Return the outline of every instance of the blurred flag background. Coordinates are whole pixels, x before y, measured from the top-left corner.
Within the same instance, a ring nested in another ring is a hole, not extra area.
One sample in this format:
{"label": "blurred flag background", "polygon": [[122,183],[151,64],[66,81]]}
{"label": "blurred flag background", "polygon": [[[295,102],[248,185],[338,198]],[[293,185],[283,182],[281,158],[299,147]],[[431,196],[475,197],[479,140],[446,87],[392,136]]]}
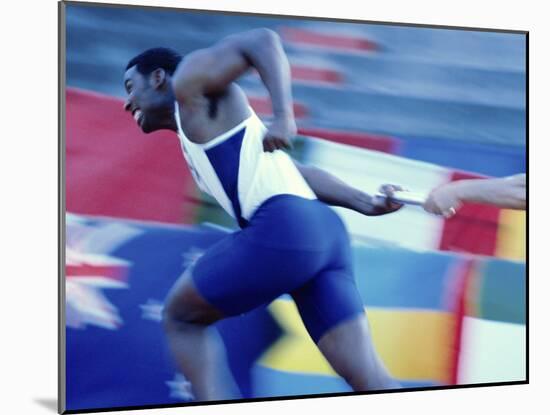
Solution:
{"label": "blurred flag background", "polygon": [[[526,86],[525,35],[277,18],[170,10],[68,5],[66,19],[66,189],[67,231],[66,258],[67,409],[77,409],[187,402],[193,398],[189,384],[171,360],[160,323],[163,299],[173,282],[203,251],[236,227],[214,201],[196,189],[181,153],[177,137],[169,131],[143,135],[123,108],[123,72],[129,59],[149,47],[167,46],[184,53],[211,45],[226,35],[258,27],[268,27],[279,32],[291,64],[295,110],[299,131],[293,152],[295,159],[322,167],[348,182],[371,193],[384,183],[395,183],[412,190],[427,191],[443,183],[464,178],[511,175],[526,172]],[[352,236],[356,278],[366,307],[376,346],[389,369],[406,387],[516,381],[526,380],[526,213],[467,203],[451,220],[433,216],[411,206],[389,216],[371,218],[338,208]],[[337,377],[307,336],[291,299],[284,295],[268,307],[218,324],[236,377],[244,397],[284,396],[349,391],[348,386]],[[271,102],[258,76],[253,71],[239,81],[256,112],[269,123]]]}

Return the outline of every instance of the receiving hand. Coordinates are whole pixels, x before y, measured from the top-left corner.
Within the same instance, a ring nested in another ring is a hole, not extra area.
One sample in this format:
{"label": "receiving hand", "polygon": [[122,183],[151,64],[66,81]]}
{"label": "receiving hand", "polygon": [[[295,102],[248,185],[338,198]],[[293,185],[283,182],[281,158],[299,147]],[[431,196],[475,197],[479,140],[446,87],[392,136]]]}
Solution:
{"label": "receiving hand", "polygon": [[462,204],[452,183],[448,183],[437,188],[431,191],[423,207],[427,212],[443,216],[447,218],[453,217]]}

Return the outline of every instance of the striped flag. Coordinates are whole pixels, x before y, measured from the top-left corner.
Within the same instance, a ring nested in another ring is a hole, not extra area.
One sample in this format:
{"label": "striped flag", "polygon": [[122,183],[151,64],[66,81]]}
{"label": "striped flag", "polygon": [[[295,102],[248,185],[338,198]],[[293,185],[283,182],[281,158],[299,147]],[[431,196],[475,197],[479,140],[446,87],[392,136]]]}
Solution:
{"label": "striped flag", "polygon": [[[492,206],[466,203],[453,218],[447,219],[426,213],[421,208],[408,206],[394,214],[380,217],[368,217],[343,208],[337,208],[338,213],[344,218],[349,230],[356,239],[366,241],[378,240],[415,250],[439,250],[470,253],[519,260],[525,260],[525,213],[503,209]],[[459,171],[437,165],[374,151],[322,140],[308,139],[305,161],[329,171],[346,182],[373,195],[383,183],[397,184],[408,190],[428,194],[432,189],[455,180],[481,178],[481,175]]]}

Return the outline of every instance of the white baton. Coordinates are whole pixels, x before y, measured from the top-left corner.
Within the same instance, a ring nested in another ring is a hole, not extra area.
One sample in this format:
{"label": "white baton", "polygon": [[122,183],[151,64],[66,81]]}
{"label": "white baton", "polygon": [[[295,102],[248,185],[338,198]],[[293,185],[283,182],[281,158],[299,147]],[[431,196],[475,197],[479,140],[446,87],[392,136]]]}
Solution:
{"label": "white baton", "polygon": [[422,206],[425,202],[427,197],[426,194],[420,192],[402,191],[394,191],[393,196],[389,197],[387,195],[380,193],[375,194],[375,196],[379,201],[384,202],[388,198],[393,202],[405,204],[410,205]]}

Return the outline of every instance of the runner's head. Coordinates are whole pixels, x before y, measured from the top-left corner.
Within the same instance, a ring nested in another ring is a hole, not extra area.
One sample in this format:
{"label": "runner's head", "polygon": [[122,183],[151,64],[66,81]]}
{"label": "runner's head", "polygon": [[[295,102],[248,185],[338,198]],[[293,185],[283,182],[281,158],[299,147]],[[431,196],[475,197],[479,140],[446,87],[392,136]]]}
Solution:
{"label": "runner's head", "polygon": [[153,48],[145,51],[131,59],[127,64],[124,76],[124,86],[128,95],[124,105],[125,110],[131,113],[142,131],[146,133],[166,128],[174,130],[174,96],[170,80],[182,58],[176,51],[168,48]]}

